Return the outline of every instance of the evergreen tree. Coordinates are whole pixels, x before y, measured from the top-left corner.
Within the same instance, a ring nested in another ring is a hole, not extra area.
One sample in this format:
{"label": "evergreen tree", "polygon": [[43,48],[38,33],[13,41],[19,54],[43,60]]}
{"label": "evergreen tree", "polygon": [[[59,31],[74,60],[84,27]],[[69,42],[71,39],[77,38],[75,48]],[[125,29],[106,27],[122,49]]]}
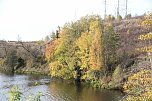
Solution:
{"label": "evergreen tree", "polygon": [[105,58],[106,70],[106,71],[110,71],[114,70],[113,66],[117,67],[116,66],[115,64],[118,60],[118,57],[116,52],[119,46],[119,37],[117,33],[116,34],[112,25],[109,26],[108,25],[105,29],[104,37],[104,41],[105,47],[104,45],[105,50],[104,48],[105,53],[104,51]]}

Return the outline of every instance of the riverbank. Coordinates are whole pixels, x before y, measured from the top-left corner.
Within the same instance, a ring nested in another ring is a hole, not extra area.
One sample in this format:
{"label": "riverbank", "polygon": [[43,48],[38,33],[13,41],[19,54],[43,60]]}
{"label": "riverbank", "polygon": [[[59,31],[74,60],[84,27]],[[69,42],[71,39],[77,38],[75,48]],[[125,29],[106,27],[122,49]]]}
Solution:
{"label": "riverbank", "polygon": [[[47,67],[43,66],[43,69],[42,67],[40,68],[35,67],[27,68],[29,67],[20,68],[14,71],[14,72],[9,68],[6,69],[6,67],[1,68],[0,71],[3,72],[11,73],[24,74],[40,75],[43,75],[50,76],[50,77],[64,80],[68,82],[74,82],[76,79],[75,78],[71,79],[64,79],[60,77],[55,77],[51,76],[50,71]],[[123,83],[119,84],[121,83],[116,83],[116,82],[111,80],[107,81],[109,78],[112,78],[110,77],[104,77],[103,79],[98,81],[96,80],[87,80],[81,79],[80,82],[90,85],[95,88],[104,89],[114,90],[118,90],[123,91],[122,86],[123,88]]]}
{"label": "riverbank", "polygon": [[45,69],[40,68],[36,68],[32,67],[34,68],[24,68],[16,70],[13,72],[20,74],[35,74],[44,75],[51,76],[49,75],[49,71],[46,67]]}

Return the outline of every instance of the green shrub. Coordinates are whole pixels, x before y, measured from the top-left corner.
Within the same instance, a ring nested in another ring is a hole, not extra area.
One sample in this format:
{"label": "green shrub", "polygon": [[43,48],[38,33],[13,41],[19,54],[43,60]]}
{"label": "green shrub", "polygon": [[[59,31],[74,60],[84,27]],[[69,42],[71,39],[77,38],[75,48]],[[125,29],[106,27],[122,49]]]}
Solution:
{"label": "green shrub", "polygon": [[17,86],[13,86],[10,91],[9,93],[10,95],[10,101],[20,101],[21,97],[22,94]]}
{"label": "green shrub", "polygon": [[[14,86],[10,89],[9,93],[10,97],[9,96],[10,100],[11,101],[20,101],[24,100],[22,101],[25,101],[26,98],[26,101],[41,101],[41,99],[40,98],[45,95],[41,92],[36,92],[35,94],[31,93],[28,97],[27,94],[25,97],[23,94],[19,88],[20,87]],[[37,86],[36,84],[35,86]],[[21,99],[22,99],[22,100],[21,100]]]}
{"label": "green shrub", "polygon": [[4,59],[0,58],[0,68],[4,66],[6,59]]}
{"label": "green shrub", "polygon": [[121,82],[122,78],[122,69],[120,65],[118,65],[114,71],[112,75],[113,81],[116,82]]}
{"label": "green shrub", "polygon": [[117,18],[120,22],[122,20],[122,16],[120,15],[118,15]]}

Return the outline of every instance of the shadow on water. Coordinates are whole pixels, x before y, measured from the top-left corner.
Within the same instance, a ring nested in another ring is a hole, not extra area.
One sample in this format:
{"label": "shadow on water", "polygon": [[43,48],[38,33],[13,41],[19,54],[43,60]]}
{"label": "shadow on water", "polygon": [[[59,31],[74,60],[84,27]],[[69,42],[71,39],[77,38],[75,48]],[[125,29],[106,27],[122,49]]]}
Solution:
{"label": "shadow on water", "polygon": [[1,73],[0,71],[0,75],[4,75],[5,76],[10,77],[14,76],[14,73],[12,72],[3,72]]}
{"label": "shadow on water", "polygon": [[52,81],[49,86],[49,91],[51,92],[52,96],[53,99],[54,97],[54,100],[61,101],[59,100],[66,101],[118,101],[118,98],[123,94],[119,91],[109,90],[105,90],[97,89],[93,88],[88,85],[85,85],[80,83],[74,82],[76,83],[69,83],[62,81]]}

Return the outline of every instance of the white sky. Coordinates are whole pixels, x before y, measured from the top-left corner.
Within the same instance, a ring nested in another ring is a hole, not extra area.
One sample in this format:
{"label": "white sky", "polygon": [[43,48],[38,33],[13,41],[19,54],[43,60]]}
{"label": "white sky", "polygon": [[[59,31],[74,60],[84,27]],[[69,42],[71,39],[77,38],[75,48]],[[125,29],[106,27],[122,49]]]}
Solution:
{"label": "white sky", "polygon": [[[17,40],[18,35],[20,36],[22,40],[28,40],[26,41],[35,40],[39,40],[50,34],[51,32],[56,30],[58,25],[62,26],[67,22],[69,22],[79,18],[86,15],[87,14],[98,14],[102,16],[103,18],[104,12],[104,0],[0,0],[0,40],[4,39],[7,40]],[[152,11],[152,0],[128,0],[128,13],[130,13],[133,15],[137,14],[140,15],[148,11]],[[107,0],[107,13],[115,15],[116,14],[116,10],[117,0]],[[125,0],[120,0],[120,9],[121,15],[125,14]]]}

